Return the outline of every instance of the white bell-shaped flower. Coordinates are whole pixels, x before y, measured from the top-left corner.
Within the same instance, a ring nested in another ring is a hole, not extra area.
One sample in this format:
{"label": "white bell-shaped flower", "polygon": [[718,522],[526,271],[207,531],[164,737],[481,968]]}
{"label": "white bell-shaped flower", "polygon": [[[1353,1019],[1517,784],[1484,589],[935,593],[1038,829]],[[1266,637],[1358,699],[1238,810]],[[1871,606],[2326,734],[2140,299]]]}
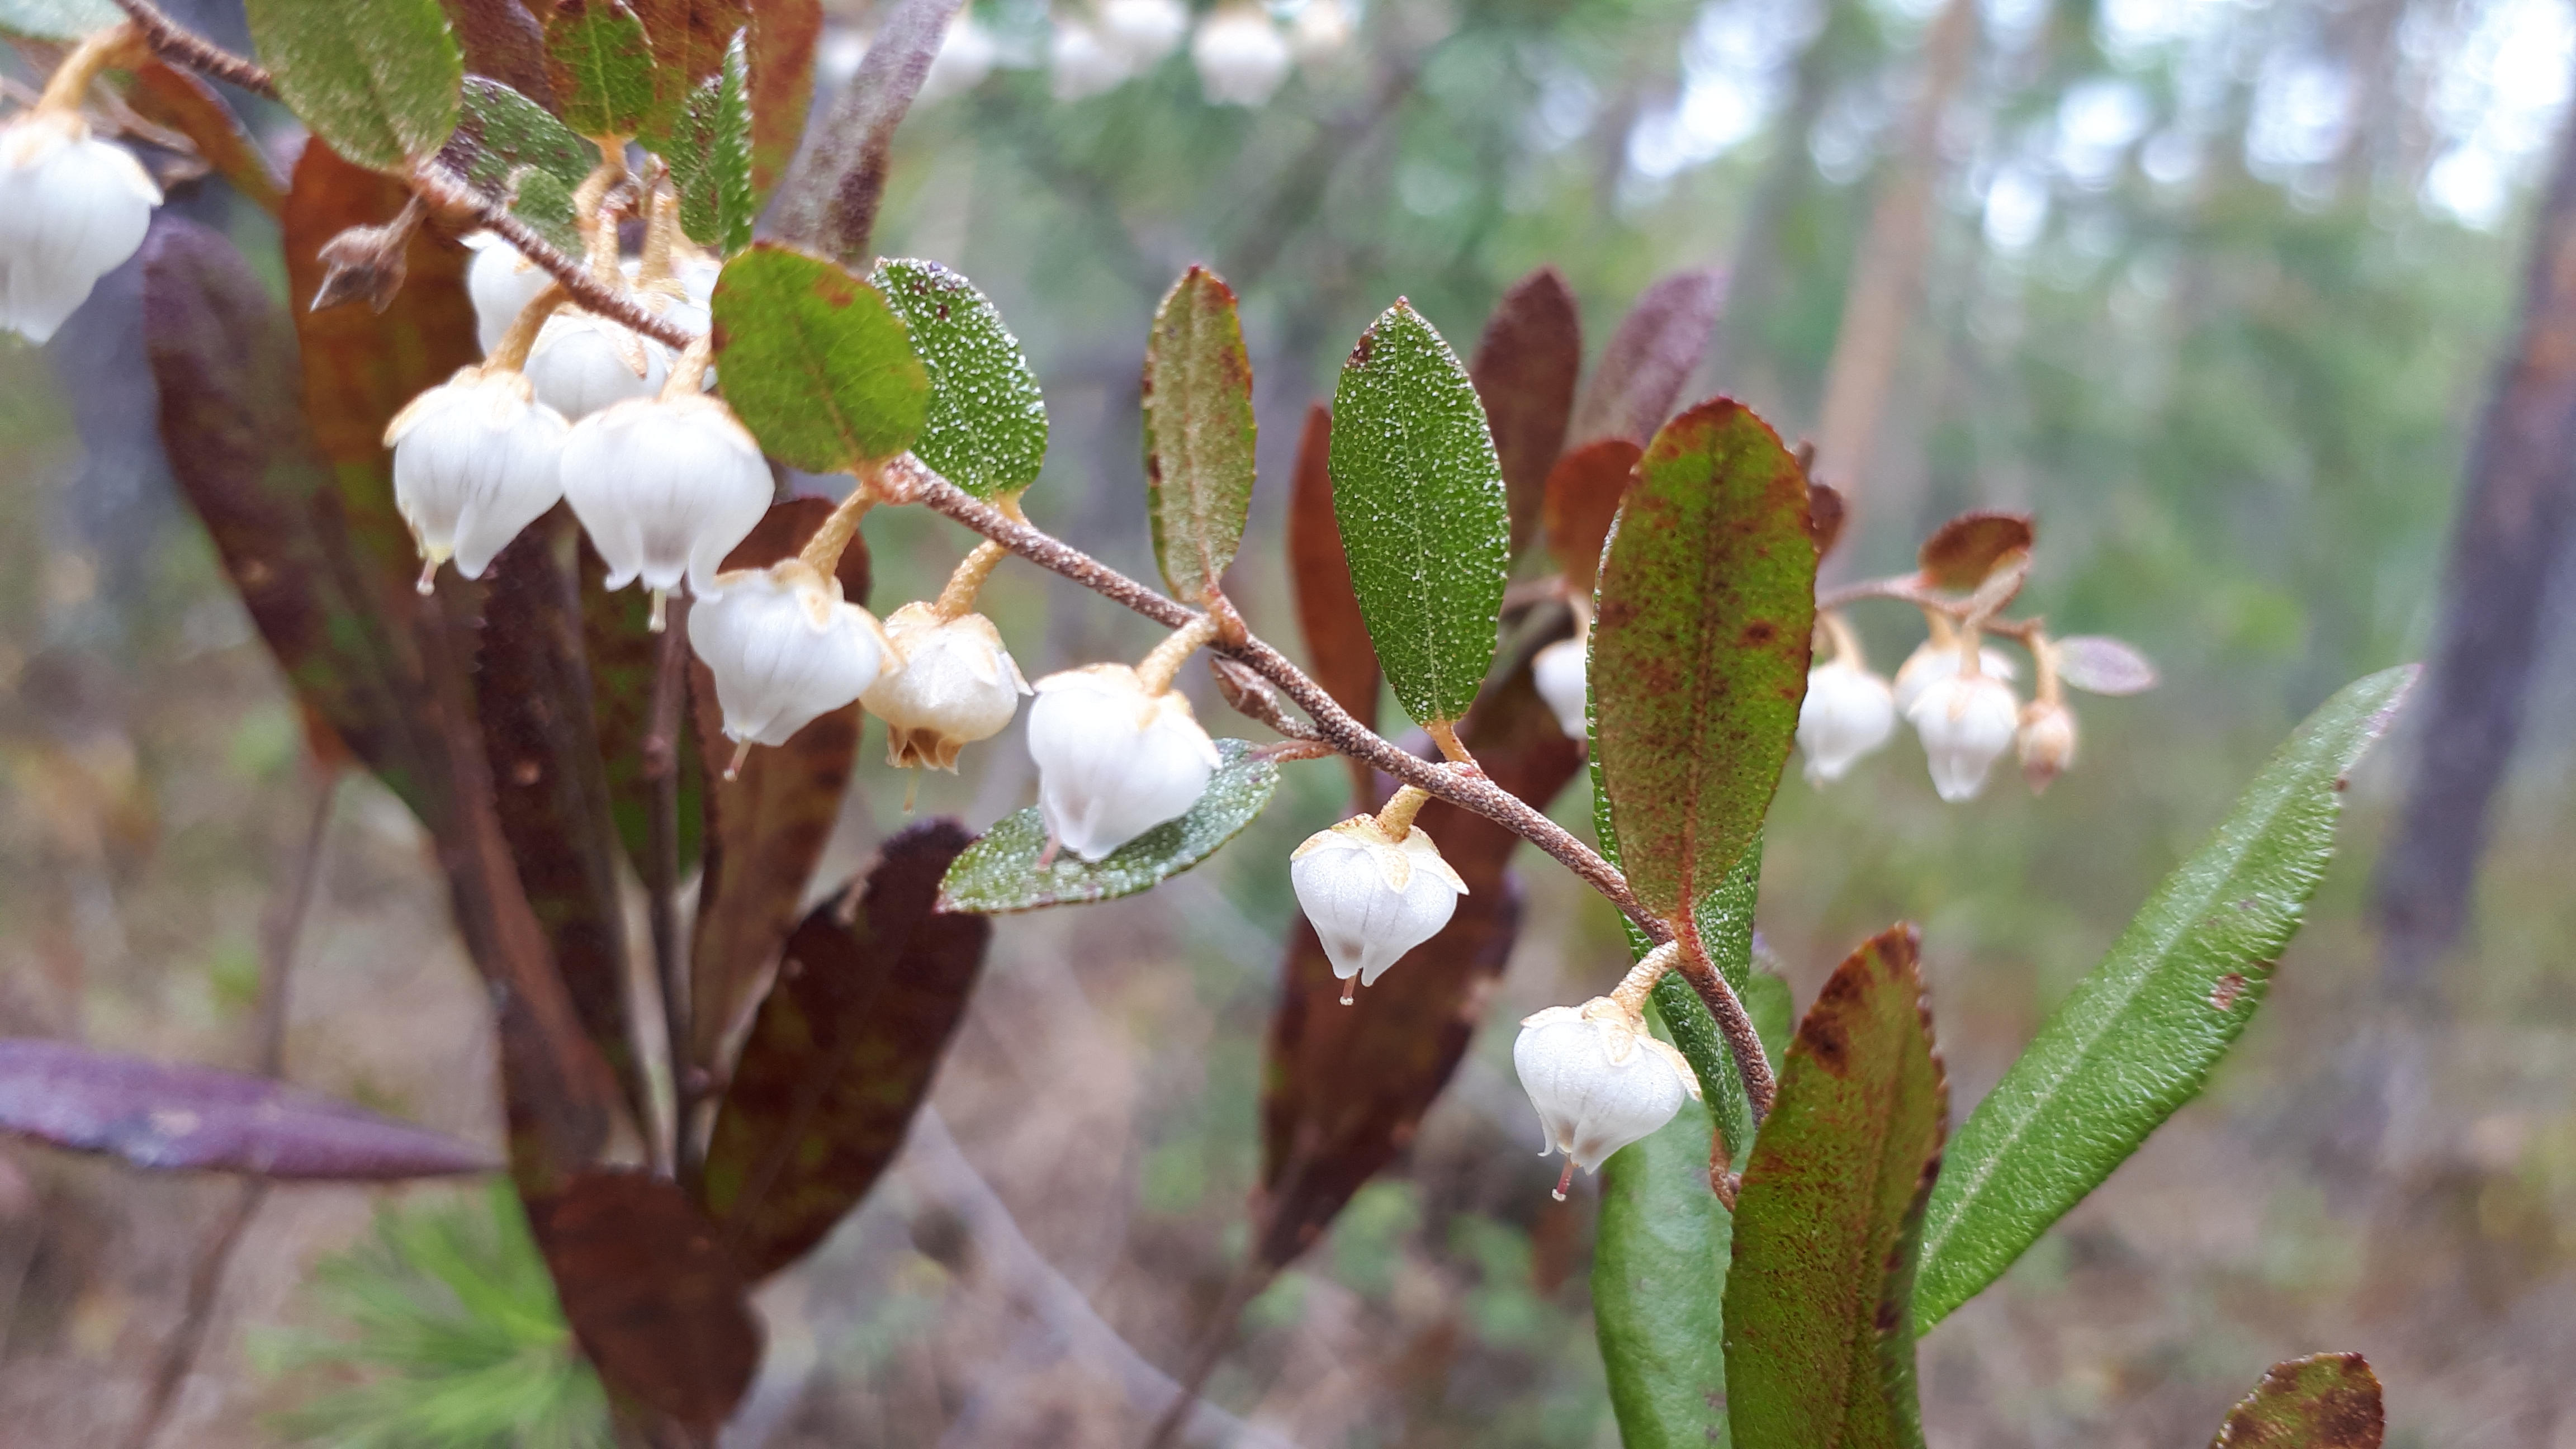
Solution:
{"label": "white bell-shaped flower", "polygon": [[990,620],[978,612],[943,620],[934,605],[918,601],[902,606],[885,621],[885,631],[905,667],[883,677],[863,696],[866,709],[888,722],[889,763],[898,767],[926,766],[955,773],[958,754],[965,744],[990,738],[1001,731],[1016,713],[1019,697],[1032,692]]}
{"label": "white bell-shaped flower", "polygon": [[[1918,646],[1900,667],[1893,682],[1894,703],[1899,714],[1910,718],[1913,706],[1928,686],[1959,673],[1960,653],[1955,637],[1930,639]],[[2011,656],[1996,648],[1987,645],[1979,650],[1980,672],[1992,679],[2010,682],[2018,676]]]}
{"label": "white bell-shaped flower", "polygon": [[1945,801],[1959,804],[1980,794],[1993,762],[2014,743],[2020,707],[2010,687],[1991,677],[1953,674],[1926,686],[1907,715],[1922,740],[1937,793]]}
{"label": "white bell-shaped flower", "polygon": [[466,238],[464,244],[475,252],[468,266],[467,287],[476,316],[479,345],[489,355],[529,303],[545,290],[553,279],[493,232],[478,232]]}
{"label": "white bell-shaped flower", "polygon": [[1084,860],[1099,861],[1148,830],[1189,810],[1204,792],[1220,761],[1212,740],[1198,724],[1186,699],[1174,690],[1150,694],[1131,666],[1104,662],[1054,674],[1037,681],[1027,732],[1029,751],[1040,772],[1039,806],[1052,839]]}
{"label": "white bell-shaped flower", "polygon": [[1880,749],[1893,735],[1897,718],[1893,691],[1888,681],[1840,658],[1811,668],[1796,731],[1797,742],[1805,759],[1804,772],[1809,784],[1820,785],[1838,780],[1860,759]]}
{"label": "white bell-shaped flower", "polygon": [[469,367],[413,399],[390,421],[383,440],[393,451],[394,498],[425,561],[421,587],[426,593],[434,567],[452,556],[461,575],[476,579],[518,532],[546,512],[562,496],[561,459],[570,428],[557,412],[534,399],[528,378],[512,370]]}
{"label": "white bell-shaped flower", "polygon": [[2061,702],[2035,701],[2023,709],[2015,746],[2025,780],[2034,793],[2043,793],[2052,780],[2075,762],[2078,734],[2074,715]]}
{"label": "white bell-shaped flower", "polygon": [[621,401],[655,397],[666,380],[671,359],[668,351],[615,322],[567,308],[546,321],[524,366],[540,399],[574,422]]}
{"label": "white bell-shaped flower", "polygon": [[773,500],[773,482],[756,442],[719,400],[695,394],[667,399],[632,399],[586,417],[571,426],[562,457],[563,492],[608,568],[606,586],[614,591],[639,578],[650,589],[669,592],[686,577],[695,593],[711,594],[724,559],[757,525]]}
{"label": "white bell-shaped flower", "polygon": [[22,116],[0,127],[0,326],[41,345],[85,301],[98,279],[130,258],[140,246],[162,193],[133,155],[122,147],[95,139],[85,121],[74,111],[49,111]]}
{"label": "white bell-shaped flower", "polygon": [[1532,661],[1533,683],[1538,693],[1554,714],[1562,731],[1570,738],[1580,741],[1588,739],[1588,642],[1581,637],[1555,642],[1541,649]]}
{"label": "white bell-shaped flower", "polygon": [[1548,1151],[1562,1151],[1569,1158],[1555,1193],[1562,1200],[1575,1166],[1593,1174],[1617,1150],[1657,1131],[1672,1119],[1685,1099],[1702,1095],[1694,1072],[1676,1049],[1652,1035],[1629,1009],[1610,997],[1597,997],[1579,1007],[1551,1007],[1525,1018],[1513,1052],[1516,1071],[1541,1119]]}
{"label": "white bell-shaped flower", "polygon": [[1127,59],[1111,47],[1092,26],[1077,20],[1058,18],[1051,28],[1048,59],[1052,95],[1060,102],[1072,102],[1109,92],[1130,77]]}
{"label": "white bell-shaped flower", "polygon": [[[1339,979],[1371,986],[1390,965],[1446,927],[1466,886],[1423,829],[1411,827],[1401,840],[1391,839],[1372,816],[1361,814],[1311,836],[1291,854],[1292,886]],[[1346,984],[1344,1002],[1353,999]]]}
{"label": "white bell-shaped flower", "polygon": [[1130,73],[1140,72],[1169,56],[1187,34],[1191,18],[1188,6],[1181,0],[1103,0],[1097,9],[1101,40],[1118,57]]}
{"label": "white bell-shaped flower", "polygon": [[750,744],[783,745],[814,718],[857,701],[888,670],[901,668],[873,615],[844,600],[839,581],[792,557],[764,570],[738,570],[722,575],[720,592],[698,600],[688,611],[686,630],[692,650],[713,674],[725,735],[738,742],[736,769]]}
{"label": "white bell-shaped flower", "polygon": [[1200,77],[1204,96],[1210,104],[1255,107],[1265,104],[1284,82],[1295,60],[1286,38],[1264,9],[1250,5],[1228,5],[1203,20],[1192,43],[1191,55]]}

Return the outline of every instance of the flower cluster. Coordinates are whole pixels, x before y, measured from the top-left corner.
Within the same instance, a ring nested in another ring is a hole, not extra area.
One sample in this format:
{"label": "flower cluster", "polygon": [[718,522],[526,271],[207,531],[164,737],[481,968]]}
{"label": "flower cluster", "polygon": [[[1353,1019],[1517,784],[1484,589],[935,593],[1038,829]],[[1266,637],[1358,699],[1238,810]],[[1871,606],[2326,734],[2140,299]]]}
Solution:
{"label": "flower cluster", "polygon": [[2011,688],[2017,672],[2011,658],[1937,613],[1929,613],[1931,635],[1903,664],[1892,682],[1870,671],[1853,630],[1836,611],[1819,614],[1818,631],[1830,653],[1811,669],[1796,734],[1810,784],[1833,783],[1892,738],[1899,718],[1916,728],[1936,791],[1945,802],[1966,802],[1982,792],[1993,765],[2009,749],[2016,751],[2029,787],[2039,793],[2074,762],[2077,738],[2074,716],[2064,703],[2049,639],[2033,628],[2025,639],[2039,665],[2036,695],[2025,704]]}

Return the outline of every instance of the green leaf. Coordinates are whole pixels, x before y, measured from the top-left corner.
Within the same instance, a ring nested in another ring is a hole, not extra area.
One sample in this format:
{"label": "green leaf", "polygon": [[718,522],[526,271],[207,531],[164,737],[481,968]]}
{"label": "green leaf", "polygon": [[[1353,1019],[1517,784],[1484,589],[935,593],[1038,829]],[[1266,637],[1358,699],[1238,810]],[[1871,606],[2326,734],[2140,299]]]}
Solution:
{"label": "green leaf", "polygon": [[1431,325],[1401,299],[1364,333],[1346,362],[1335,389],[1330,454],[1334,506],[1355,589],[1386,676],[1402,705],[1418,722],[1451,721],[1464,716],[1482,686],[1494,652],[1508,561],[1509,526],[1502,473],[1481,406],[1464,367]]}
{"label": "green leaf", "polygon": [[437,0],[247,0],[247,19],[259,57],[271,73],[282,101],[316,134],[345,159],[386,172],[438,150],[457,126],[463,70],[462,53]]}
{"label": "green leaf", "polygon": [[911,445],[923,428],[929,392],[928,373],[914,352],[901,319],[876,288],[832,262],[775,243],[757,243],[725,265],[712,299],[714,338],[725,398],[771,456],[810,472],[857,470],[898,455]]}
{"label": "green leaf", "polygon": [[1993,1280],[2057,1219],[2110,1174],[2177,1108],[2197,1094],[2264,998],[2276,962],[2330,859],[2346,776],[2386,728],[2418,672],[2406,665],[2358,680],[2315,710],[2257,776],[2207,843],[2168,876],[2097,967],[2084,979],[1964,1124],[1928,1216],[1917,1325],[1926,1330]]}
{"label": "green leaf", "polygon": [[0,0],[0,34],[45,41],[73,42],[126,20],[125,13],[109,0]]}
{"label": "green leaf", "polygon": [[905,259],[880,262],[871,279],[903,321],[930,381],[929,406],[914,451],[926,464],[973,496],[986,499],[1020,492],[1037,478],[1048,444],[1048,418],[1039,384],[1017,341],[991,303],[963,276],[937,262]]}
{"label": "green leaf", "polygon": [[1043,868],[1038,862],[1048,847],[1047,833],[1037,807],[1028,807],[1000,820],[956,861],[941,884],[940,910],[992,914],[1098,901],[1138,893],[1199,864],[1251,823],[1269,801],[1280,781],[1276,764],[1253,755],[1254,745],[1240,739],[1218,739],[1221,764],[1203,796],[1188,812],[1145,833],[1099,862],[1086,862],[1064,851]]}
{"label": "green leaf", "polygon": [[1255,475],[1255,423],[1250,362],[1241,336],[1235,293],[1205,267],[1191,266],[1164,297],[1155,314],[1143,372],[1143,446],[1149,493],[1148,513],[1158,566],[1176,597],[1202,603],[1217,591],[1244,532]]}
{"label": "green leaf", "polygon": [[667,159],[680,202],[682,227],[690,237],[728,257],[750,245],[759,206],[752,182],[752,115],[750,107],[746,33],[737,33],[726,50],[720,71],[689,93],[681,119],[669,135],[657,139],[656,150]]}
{"label": "green leaf", "polygon": [[1870,1449],[1921,1445],[1910,1300],[1924,1204],[1939,1171],[1948,1091],[1922,1000],[1915,932],[1901,925],[1864,944],[1830,978],[1788,1052],[1777,1099],[1754,1148],[1737,1204],[1734,1253],[1725,1293],[1726,1371],[1734,1430],[1746,1444]]}
{"label": "green leaf", "polygon": [[581,249],[574,223],[573,194],[597,164],[598,149],[524,94],[496,81],[470,75],[464,82],[461,113],[456,134],[462,145],[450,145],[448,155],[461,158],[467,181],[486,194],[509,202],[510,209],[559,248],[577,255]]}
{"label": "green leaf", "polygon": [[1596,765],[1633,890],[1649,909],[1669,919],[1724,878],[1756,836],[1788,757],[1808,670],[1816,554],[1807,530],[1807,488],[1797,463],[1766,423],[1732,400],[1718,399],[1684,412],[1655,436],[1624,499],[1602,562],[1589,672],[1594,692]]}
{"label": "green leaf", "polygon": [[[1598,1344],[1608,1373],[1610,1396],[1625,1449],[1699,1449],[1728,1445],[1727,1387],[1723,1343],[1723,1303],[1733,1230],[1732,1218],[1711,1189],[1708,1175],[1713,1118],[1701,1103],[1686,1101],[1670,1124],[1615,1154],[1603,1167],[1592,1288]],[[1670,1037],[1655,1002],[1646,1008],[1649,1026]]]}
{"label": "green leaf", "polygon": [[508,207],[512,214],[528,224],[557,249],[576,256],[581,254],[582,242],[576,224],[575,188],[567,186],[550,172],[529,168],[520,173]]}
{"label": "green leaf", "polygon": [[2379,1449],[2384,1437],[2385,1419],[2381,1385],[2361,1354],[2348,1352],[2316,1355],[2275,1364],[2252,1392],[2232,1409],[2210,1449]]}
{"label": "green leaf", "polygon": [[545,25],[547,69],[564,122],[585,136],[633,136],[644,128],[654,111],[656,78],[654,54],[640,18],[621,0],[556,0]]}

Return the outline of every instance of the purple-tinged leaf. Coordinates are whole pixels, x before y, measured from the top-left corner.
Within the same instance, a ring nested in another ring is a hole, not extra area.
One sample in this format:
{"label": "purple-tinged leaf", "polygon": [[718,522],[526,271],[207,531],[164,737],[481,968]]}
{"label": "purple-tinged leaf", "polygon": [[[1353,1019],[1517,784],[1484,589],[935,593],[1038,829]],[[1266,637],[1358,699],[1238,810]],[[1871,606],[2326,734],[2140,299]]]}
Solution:
{"label": "purple-tinged leaf", "polygon": [[[1333,503],[1333,485],[1328,464],[1332,419],[1329,409],[1319,402],[1310,408],[1299,443],[1287,523],[1287,546],[1294,602],[1314,679],[1364,727],[1375,729],[1381,682],[1380,665],[1352,584]],[[1352,759],[1356,796],[1362,808],[1375,809],[1369,767]]]}
{"label": "purple-tinged leaf", "polygon": [[2251,1393],[2231,1410],[2210,1449],[2380,1449],[2386,1428],[2381,1385],[2361,1353],[2345,1352],[2320,1354],[2275,1364]]}
{"label": "purple-tinged leaf", "polygon": [[746,1392],[760,1361],[763,1335],[741,1275],[715,1230],[670,1180],[637,1172],[601,1170],[575,1176],[560,1193],[528,1201],[530,1225],[555,1282],[564,1314],[580,1346],[610,1386],[704,1434],[723,1423]]}
{"label": "purple-tinged leaf", "polygon": [[2155,688],[2159,681],[2157,669],[2134,645],[2110,636],[2074,636],[2051,641],[2061,682],[2085,692],[2109,696],[2135,695]]}
{"label": "purple-tinged leaf", "polygon": [[1724,297],[1724,275],[1714,270],[1687,270],[1659,279],[1642,293],[1612,337],[1577,408],[1569,436],[1576,445],[1618,436],[1644,447],[1672,413],[1689,378],[1706,353]]}
{"label": "purple-tinged leaf", "polygon": [[1497,303],[1469,363],[1470,376],[1485,408],[1505,481],[1511,527],[1511,550],[1517,557],[1536,530],[1549,474],[1565,444],[1582,358],[1579,310],[1562,273],[1545,265],[1516,282]]}
{"label": "purple-tinged leaf", "polygon": [[2010,553],[2029,551],[2036,537],[2029,515],[1989,511],[1970,511],[1951,518],[1925,540],[1918,553],[1918,564],[1926,581],[1937,587],[1962,592],[1976,589]]}
{"label": "purple-tinged leaf", "polygon": [[1595,589],[1602,550],[1642,454],[1638,445],[1623,438],[1604,438],[1577,448],[1560,458],[1546,480],[1543,519],[1548,549],[1568,589],[1588,597]]}
{"label": "purple-tinged leaf", "polygon": [[1202,605],[1218,591],[1243,535],[1254,482],[1255,421],[1252,403],[1252,372],[1239,324],[1235,295],[1219,276],[1192,265],[1160,301],[1149,336],[1142,383],[1144,461],[1148,484],[1148,515],[1157,564],[1176,597]]}

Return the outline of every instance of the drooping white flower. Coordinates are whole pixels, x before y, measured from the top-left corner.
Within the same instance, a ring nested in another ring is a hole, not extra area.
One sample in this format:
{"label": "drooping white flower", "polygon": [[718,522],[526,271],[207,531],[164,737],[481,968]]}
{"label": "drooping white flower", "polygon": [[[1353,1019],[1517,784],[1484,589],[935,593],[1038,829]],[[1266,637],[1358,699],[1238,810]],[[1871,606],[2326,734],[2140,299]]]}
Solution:
{"label": "drooping white flower", "polygon": [[[1959,673],[1960,655],[1955,636],[1931,639],[1918,646],[1899,669],[1892,685],[1897,712],[1910,718],[1914,703],[1931,684]],[[1990,678],[2010,682],[2018,676],[2011,656],[1988,645],[1979,649],[1980,671]]]}
{"label": "drooping white flower", "polygon": [[1291,854],[1291,879],[1299,903],[1316,930],[1337,978],[1371,986],[1390,965],[1445,927],[1467,885],[1442,857],[1426,830],[1411,827],[1401,840],[1391,839],[1372,816],[1361,814],[1311,836]]}
{"label": "drooping white flower", "polygon": [[1944,801],[1956,803],[1973,799],[1980,793],[1993,763],[2014,741],[2020,708],[2009,686],[1992,677],[1951,675],[1928,684],[1907,714],[1922,739],[1937,792]]}
{"label": "drooping white flower", "polygon": [[1888,681],[1841,658],[1811,668],[1795,736],[1805,760],[1804,773],[1810,784],[1820,785],[1840,779],[1855,762],[1883,747],[1895,730],[1896,714],[1893,691]]}
{"label": "drooping white flower", "polygon": [[839,581],[792,557],[764,570],[738,570],[721,575],[719,590],[690,607],[686,628],[691,649],[713,674],[725,735],[741,744],[736,767],[750,744],[782,745],[818,716],[856,702],[888,669],[901,669],[876,621],[865,609],[844,600]]}
{"label": "drooping white flower", "polygon": [[1018,697],[1032,692],[990,620],[978,612],[943,620],[934,605],[918,601],[902,606],[885,621],[885,631],[905,668],[881,677],[863,698],[868,710],[888,722],[889,763],[899,767],[927,766],[954,773],[962,745],[992,737],[1006,727],[1018,708]]}
{"label": "drooping white flower", "polygon": [[2024,708],[2015,742],[2017,754],[2026,782],[2035,794],[2042,793],[2056,777],[2075,762],[2078,734],[2074,715],[2061,702],[2035,701]]}
{"label": "drooping white flower", "polygon": [[1078,101],[1112,90],[1129,78],[1129,65],[1124,56],[1112,48],[1092,26],[1078,20],[1058,18],[1052,26],[1049,47],[1050,86],[1055,99],[1062,102]]}
{"label": "drooping white flower", "polygon": [[961,8],[953,19],[921,83],[917,100],[928,102],[968,92],[988,78],[999,58],[999,47],[993,35],[974,19],[970,10]]}
{"label": "drooping white flower", "polygon": [[554,280],[493,232],[478,232],[466,238],[465,243],[474,253],[467,272],[468,293],[476,314],[479,345],[486,355],[493,351],[522,311]]}
{"label": "drooping white flower", "polygon": [[1120,59],[1130,73],[1141,72],[1168,56],[1189,32],[1190,12],[1183,0],[1102,0],[1097,11],[1102,42]]}
{"label": "drooping white flower", "polygon": [[1684,1099],[1702,1095],[1695,1075],[1676,1049],[1650,1034],[1629,1009],[1610,997],[1597,997],[1579,1007],[1551,1007],[1525,1018],[1513,1052],[1516,1071],[1541,1119],[1548,1151],[1562,1151],[1569,1159],[1555,1193],[1561,1200],[1576,1165],[1593,1174],[1616,1151],[1660,1129],[1676,1115]]}
{"label": "drooping white flower", "polygon": [[1567,736],[1578,741],[1588,739],[1588,642],[1580,637],[1558,641],[1542,648],[1532,660],[1533,684]]}
{"label": "drooping white flower", "polygon": [[1148,830],[1189,810],[1199,799],[1220,762],[1213,742],[1197,722],[1185,698],[1175,691],[1150,694],[1131,666],[1104,662],[1054,674],[1038,680],[1027,729],[1029,751],[1040,772],[1040,810],[1053,839],[1085,860],[1098,861]]}
{"label": "drooping white flower", "polygon": [[89,295],[98,279],[131,257],[143,242],[152,209],[162,198],[160,190],[130,151],[94,138],[87,123],[73,110],[25,114],[0,127],[0,329],[16,331],[33,343],[45,343]]}
{"label": "drooping white flower", "polygon": [[567,309],[546,320],[524,367],[540,399],[574,422],[619,402],[656,396],[668,375],[669,352],[614,321]]}
{"label": "drooping white flower", "polygon": [[1192,43],[1191,56],[1200,76],[1203,93],[1209,104],[1255,107],[1265,104],[1286,79],[1294,59],[1286,38],[1264,9],[1249,5],[1228,5],[1203,20]]}
{"label": "drooping white flower", "polygon": [[711,593],[724,559],[755,528],[773,500],[773,482],[756,442],[720,401],[699,394],[667,399],[631,398],[573,423],[562,454],[563,492],[609,569],[606,586],[613,590],[639,578],[649,589],[669,591],[687,577],[694,593]]}
{"label": "drooping white flower", "polygon": [[452,556],[462,576],[476,579],[518,532],[543,514],[562,496],[560,463],[569,428],[558,412],[534,400],[528,379],[513,370],[468,367],[413,399],[390,421],[383,440],[393,451],[394,498],[426,563],[421,582],[425,592],[435,566]]}
{"label": "drooping white flower", "polygon": [[1353,28],[1348,6],[1341,0],[1308,0],[1295,16],[1290,31],[1290,44],[1299,62],[1311,65],[1327,60],[1344,49],[1352,38]]}

